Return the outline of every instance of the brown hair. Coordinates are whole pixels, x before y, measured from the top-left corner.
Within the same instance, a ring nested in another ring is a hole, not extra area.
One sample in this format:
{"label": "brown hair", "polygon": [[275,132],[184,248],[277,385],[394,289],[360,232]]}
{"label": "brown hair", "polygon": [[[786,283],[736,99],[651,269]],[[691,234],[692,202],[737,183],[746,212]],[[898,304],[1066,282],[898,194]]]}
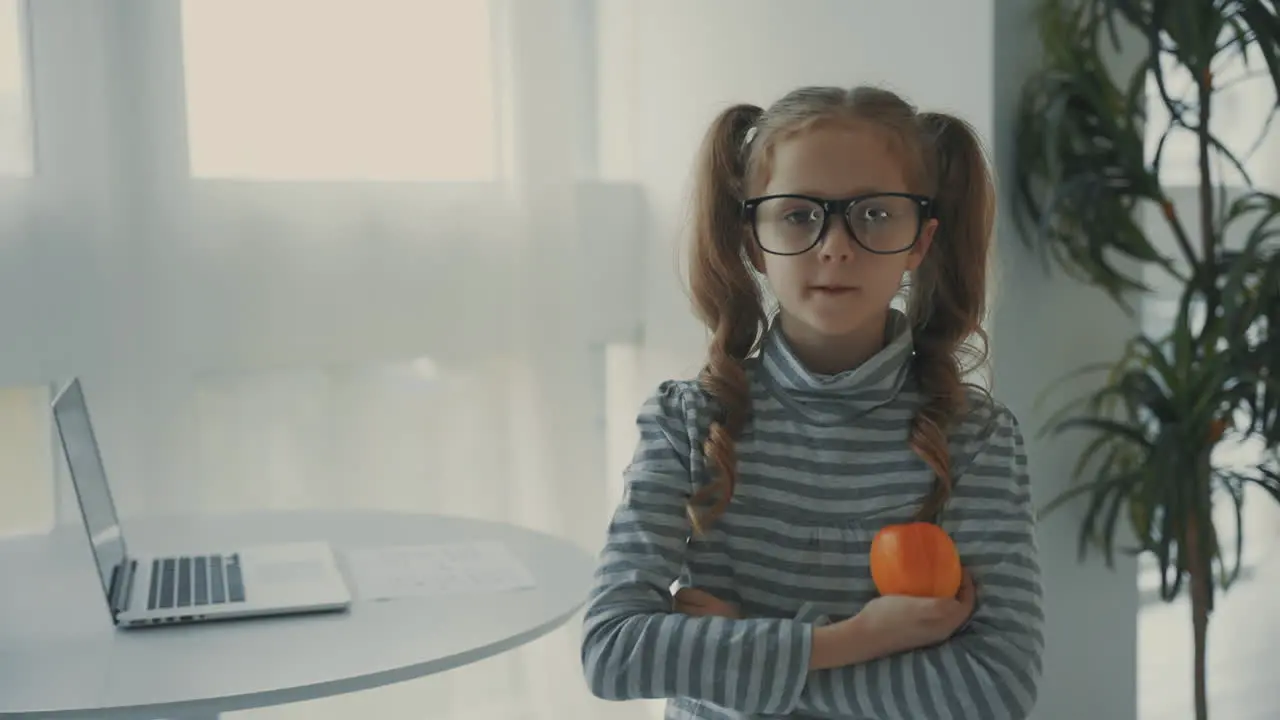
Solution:
{"label": "brown hair", "polygon": [[909,285],[907,314],[911,323],[915,348],[915,373],[924,401],[914,417],[910,431],[910,446],[935,474],[935,486],[923,502],[917,518],[935,519],[950,495],[952,479],[948,434],[954,420],[967,408],[968,386],[962,379],[966,373],[983,365],[987,358],[987,337],[981,323],[985,315],[987,266],[994,220],[995,193],[984,149],[970,124],[947,114],[920,112],[892,91],[871,87],[804,87],[791,92],[766,110],[752,105],[735,105],[719,113],[705,134],[695,173],[690,284],[696,313],[711,332],[707,362],[698,380],[719,410],[702,447],[715,479],[695,492],[687,507],[695,532],[700,534],[726,510],[737,482],[735,443],[749,418],[750,397],[743,361],[754,353],[769,323],[751,261],[754,250],[740,208],[752,185],[767,176],[773,144],[824,120],[866,121],[890,133],[897,142],[912,191],[932,196],[939,225],[934,240]]}

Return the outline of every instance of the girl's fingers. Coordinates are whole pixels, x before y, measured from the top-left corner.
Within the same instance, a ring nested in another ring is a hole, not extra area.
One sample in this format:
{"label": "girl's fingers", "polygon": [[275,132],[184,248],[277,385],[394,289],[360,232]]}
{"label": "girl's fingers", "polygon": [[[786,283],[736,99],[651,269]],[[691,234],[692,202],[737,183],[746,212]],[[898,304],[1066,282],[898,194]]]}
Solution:
{"label": "girl's fingers", "polygon": [[673,609],[684,614],[699,616],[716,616],[733,618],[739,616],[739,612],[736,606],[721,599],[708,592],[691,588],[681,588],[675,595],[673,599]]}
{"label": "girl's fingers", "polygon": [[679,589],[675,596],[676,600],[688,604],[704,604],[717,601],[714,595],[702,590],[687,587]]}

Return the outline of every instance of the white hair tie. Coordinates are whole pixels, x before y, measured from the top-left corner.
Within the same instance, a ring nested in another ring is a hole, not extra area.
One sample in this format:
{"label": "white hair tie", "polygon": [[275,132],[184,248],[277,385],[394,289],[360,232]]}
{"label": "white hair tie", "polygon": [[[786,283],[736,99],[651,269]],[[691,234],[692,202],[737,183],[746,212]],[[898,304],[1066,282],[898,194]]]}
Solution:
{"label": "white hair tie", "polygon": [[744,138],[743,147],[749,146],[758,132],[758,128],[755,126],[751,126],[747,131]]}

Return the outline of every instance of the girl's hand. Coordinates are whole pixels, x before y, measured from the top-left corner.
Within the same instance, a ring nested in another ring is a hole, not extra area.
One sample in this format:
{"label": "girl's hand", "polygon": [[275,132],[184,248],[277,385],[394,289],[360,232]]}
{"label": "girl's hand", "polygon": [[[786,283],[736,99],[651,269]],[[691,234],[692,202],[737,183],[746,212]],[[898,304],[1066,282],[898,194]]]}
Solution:
{"label": "girl's hand", "polygon": [[880,596],[868,602],[854,618],[874,640],[873,644],[886,655],[938,644],[950,638],[970,617],[974,609],[976,593],[973,578],[966,569],[963,574],[963,581],[956,597],[943,599],[902,596]]}
{"label": "girl's hand", "polygon": [[810,661],[811,669],[818,670],[860,664],[891,655],[940,643],[949,638],[970,616],[974,608],[975,594],[974,582],[968,571],[964,571],[962,584],[956,598],[939,599],[904,596],[881,596],[870,601],[854,616],[814,630]]}
{"label": "girl's hand", "polygon": [[720,599],[708,592],[691,588],[680,588],[673,597],[673,611],[696,617],[705,617],[716,616],[731,619],[742,619],[741,610],[734,604]]}

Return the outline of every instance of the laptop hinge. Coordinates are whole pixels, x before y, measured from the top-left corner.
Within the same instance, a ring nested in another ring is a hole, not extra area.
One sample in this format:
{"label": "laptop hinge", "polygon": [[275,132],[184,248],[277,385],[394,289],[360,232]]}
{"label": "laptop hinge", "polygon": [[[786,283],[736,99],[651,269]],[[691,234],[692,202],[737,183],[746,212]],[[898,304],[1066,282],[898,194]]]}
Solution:
{"label": "laptop hinge", "polygon": [[110,593],[113,616],[127,610],[131,602],[134,576],[136,572],[137,561],[127,558],[113,571],[111,589]]}

